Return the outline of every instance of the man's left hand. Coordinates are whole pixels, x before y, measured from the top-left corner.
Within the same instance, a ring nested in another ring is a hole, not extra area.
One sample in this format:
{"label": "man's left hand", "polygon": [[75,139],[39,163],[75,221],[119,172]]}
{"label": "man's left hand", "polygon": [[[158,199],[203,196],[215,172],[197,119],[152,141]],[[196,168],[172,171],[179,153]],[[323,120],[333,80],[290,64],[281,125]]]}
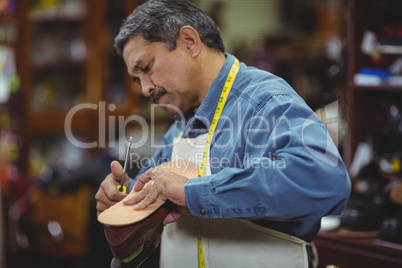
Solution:
{"label": "man's left hand", "polygon": [[142,175],[138,177],[133,190],[137,192],[133,197],[127,198],[124,202],[125,205],[134,205],[134,209],[139,210],[144,209],[151,204],[161,195],[165,196],[169,200],[177,206],[177,210],[169,213],[164,220],[162,224],[166,224],[177,221],[182,215],[189,215],[190,213],[187,206],[185,195],[184,186],[188,179],[187,178],[176,173],[156,168],[152,168]]}

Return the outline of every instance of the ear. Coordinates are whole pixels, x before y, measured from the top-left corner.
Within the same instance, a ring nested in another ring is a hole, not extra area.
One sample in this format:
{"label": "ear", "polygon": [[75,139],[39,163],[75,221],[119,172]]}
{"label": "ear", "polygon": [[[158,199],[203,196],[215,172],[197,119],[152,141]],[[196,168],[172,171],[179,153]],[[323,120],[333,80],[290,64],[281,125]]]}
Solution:
{"label": "ear", "polygon": [[181,46],[190,53],[192,57],[197,57],[200,53],[202,49],[202,42],[197,31],[192,27],[190,26],[183,26],[180,30],[180,31],[177,43],[178,46]]}

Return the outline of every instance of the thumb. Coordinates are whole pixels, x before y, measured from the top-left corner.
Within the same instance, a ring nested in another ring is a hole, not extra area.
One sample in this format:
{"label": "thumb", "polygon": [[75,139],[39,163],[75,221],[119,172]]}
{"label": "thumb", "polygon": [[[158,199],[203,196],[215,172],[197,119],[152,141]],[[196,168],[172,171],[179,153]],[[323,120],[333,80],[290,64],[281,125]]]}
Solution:
{"label": "thumb", "polygon": [[113,161],[111,164],[111,171],[113,175],[113,176],[116,180],[120,181],[123,174],[123,168],[119,162],[117,161]]}
{"label": "thumb", "polygon": [[[111,164],[111,171],[114,178],[114,179],[120,183],[121,183],[122,177],[124,170],[120,163],[117,161],[113,161]],[[130,181],[126,173],[124,181],[124,186],[125,186],[127,190],[127,192],[130,187]]]}

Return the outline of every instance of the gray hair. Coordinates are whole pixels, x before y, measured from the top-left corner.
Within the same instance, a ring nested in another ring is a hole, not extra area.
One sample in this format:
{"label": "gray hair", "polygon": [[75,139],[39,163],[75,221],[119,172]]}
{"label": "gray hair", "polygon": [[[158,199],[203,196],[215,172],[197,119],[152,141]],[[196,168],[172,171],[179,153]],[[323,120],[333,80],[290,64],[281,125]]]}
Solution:
{"label": "gray hair", "polygon": [[161,42],[165,45],[167,49],[171,51],[176,49],[176,41],[179,35],[180,29],[184,26],[192,26],[198,33],[201,40],[205,45],[223,53],[224,51],[224,45],[218,28],[211,18],[205,14],[202,10],[187,0],[149,0],[134,10],[128,17],[124,23],[115,39],[115,47],[119,55],[121,56],[125,45],[131,37],[135,36],[141,33],[144,39],[153,42]]}

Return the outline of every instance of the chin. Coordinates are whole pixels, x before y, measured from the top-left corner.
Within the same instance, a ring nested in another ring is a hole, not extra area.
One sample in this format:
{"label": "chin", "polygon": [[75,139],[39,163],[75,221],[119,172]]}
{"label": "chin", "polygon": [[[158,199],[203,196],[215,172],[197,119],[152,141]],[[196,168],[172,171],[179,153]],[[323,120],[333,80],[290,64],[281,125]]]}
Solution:
{"label": "chin", "polygon": [[183,114],[179,107],[173,106],[175,105],[167,104],[158,104],[158,107],[160,107],[166,111],[170,114],[174,116],[177,115]]}
{"label": "chin", "polygon": [[183,115],[183,113],[180,109],[179,111],[177,107],[177,109],[168,108],[164,108],[168,113],[174,116],[179,115]]}
{"label": "chin", "polygon": [[165,103],[159,103],[158,105],[170,114],[175,116],[176,115],[182,115],[186,113],[187,112],[183,111],[182,107],[176,106],[175,104]]}

